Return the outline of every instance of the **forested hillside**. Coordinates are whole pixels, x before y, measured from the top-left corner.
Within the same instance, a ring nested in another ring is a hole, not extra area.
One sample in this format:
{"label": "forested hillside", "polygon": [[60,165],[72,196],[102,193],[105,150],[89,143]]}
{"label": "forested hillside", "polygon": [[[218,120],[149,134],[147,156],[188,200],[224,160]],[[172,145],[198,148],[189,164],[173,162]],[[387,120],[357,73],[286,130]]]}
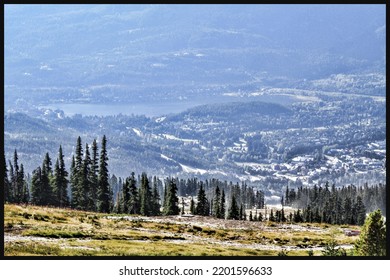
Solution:
{"label": "forested hillside", "polygon": [[[102,137],[100,152],[95,138],[90,149],[87,142],[84,149],[81,137],[77,138],[76,148],[69,171],[65,166],[62,146],[60,146],[54,168],[49,153],[45,154],[42,164],[35,169],[31,177],[25,174],[23,164],[19,164],[17,151],[14,152],[13,162],[7,162],[5,157],[4,197],[6,203],[21,203],[46,206],[69,207],[80,210],[108,213],[113,212],[117,213],[138,214],[146,216],[189,214],[214,217],[224,219],[259,221],[266,220],[277,222],[309,222],[338,224],[363,225],[367,213],[380,208],[386,216],[386,185],[365,186],[357,187],[351,185],[337,188],[334,184],[330,187],[327,182],[324,186],[300,187],[296,190],[287,188],[281,200],[281,208],[274,213],[273,209],[267,214],[257,214],[258,209],[267,209],[265,198],[264,187],[249,186],[244,182],[233,183],[212,178],[204,180],[194,178],[182,179],[171,177],[161,179],[154,175],[149,176],[144,172],[136,177],[134,171],[126,178],[116,177],[114,173],[110,176],[108,169],[109,158],[106,147],[107,143],[106,136]],[[285,215],[284,206],[292,206],[295,210]]]}

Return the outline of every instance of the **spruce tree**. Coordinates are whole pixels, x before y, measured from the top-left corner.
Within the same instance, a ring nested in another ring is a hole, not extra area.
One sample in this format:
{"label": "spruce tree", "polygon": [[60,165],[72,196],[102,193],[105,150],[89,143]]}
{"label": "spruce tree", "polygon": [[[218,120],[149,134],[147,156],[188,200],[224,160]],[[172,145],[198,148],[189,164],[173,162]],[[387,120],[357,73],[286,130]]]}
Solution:
{"label": "spruce tree", "polygon": [[43,198],[43,205],[52,205],[54,204],[53,183],[53,177],[52,164],[51,159],[49,153],[46,153],[42,164],[42,183],[43,181],[42,189],[43,193],[44,191]]}
{"label": "spruce tree", "polygon": [[177,215],[181,212],[180,211],[178,204],[178,200],[177,191],[178,191],[176,183],[174,179],[169,177],[166,181],[166,185],[165,186],[167,189],[166,198],[166,202],[164,207],[163,214],[167,216],[170,215]]}
{"label": "spruce tree", "polygon": [[350,197],[346,197],[344,200],[343,211],[343,217],[342,222],[345,224],[353,224],[352,211],[352,202]]}
{"label": "spruce tree", "polygon": [[72,157],[70,171],[70,175],[71,195],[71,207],[77,209],[79,204],[79,197],[78,178],[78,173],[79,173],[76,167],[75,161],[75,157],[73,155]]}
{"label": "spruce tree", "polygon": [[105,134],[102,139],[99,167],[98,182],[98,193],[97,208],[99,212],[108,213],[110,212],[110,208],[112,199],[108,179],[109,179],[107,165],[108,158],[107,154],[106,145],[107,142]]}
{"label": "spruce tree", "polygon": [[196,214],[195,203],[193,197],[191,197],[190,208],[190,213],[194,215]]}
{"label": "spruce tree", "polygon": [[276,220],[274,214],[273,209],[271,209],[269,220],[270,221],[275,222]]}
{"label": "spruce tree", "polygon": [[98,179],[98,171],[99,167],[98,148],[96,139],[94,139],[92,144],[92,148],[91,165],[89,174],[90,190],[89,199],[90,197],[90,203],[89,208],[93,211],[97,211],[97,199]]}
{"label": "spruce tree", "polygon": [[[130,186],[129,188],[130,183],[129,180],[125,180],[125,182],[123,182],[122,191],[121,195],[119,196],[120,191],[117,194],[117,204],[121,205],[118,211],[125,213],[129,213],[130,194]],[[120,201],[118,201],[119,198]]]}
{"label": "spruce tree", "polygon": [[82,163],[82,168],[80,172],[80,182],[79,180],[82,196],[81,194],[81,199],[80,203],[81,209],[86,210],[94,210],[93,200],[92,200],[90,188],[91,185],[90,178],[91,161],[88,144],[85,145],[84,159]]}
{"label": "spruce tree", "polygon": [[240,220],[244,220],[244,212],[245,214],[242,203],[240,206],[239,214],[239,218]]}
{"label": "spruce tree", "polygon": [[14,156],[13,175],[11,183],[14,194],[14,202],[17,203],[21,203],[23,198],[23,179],[25,178],[22,178],[19,170],[18,159],[17,151],[15,148],[14,152]]}
{"label": "spruce tree", "polygon": [[76,145],[75,156],[72,157],[71,174],[71,183],[72,203],[72,207],[78,209],[84,209],[85,205],[83,189],[83,175],[82,171],[83,169],[83,152],[81,138],[82,137],[78,136]]}
{"label": "spruce tree", "polygon": [[12,196],[9,179],[8,176],[8,172],[7,165],[6,161],[5,154],[4,155],[4,190],[4,202],[11,202],[12,200],[11,196]]}
{"label": "spruce tree", "polygon": [[146,173],[144,171],[141,176],[141,180],[140,197],[140,211],[141,215],[148,216],[150,216],[152,211],[151,212],[152,208],[151,202],[152,198],[151,191],[149,183],[149,180]]}
{"label": "spruce tree", "polygon": [[354,250],[356,255],[361,256],[386,256],[386,225],[383,217],[379,209],[370,213],[365,221],[358,239],[355,244]]}
{"label": "spruce tree", "polygon": [[10,160],[9,162],[9,166],[10,168],[9,173],[10,177],[9,184],[9,201],[10,203],[14,203],[16,202],[15,195],[15,185],[14,180],[15,182],[15,176],[13,166]]}
{"label": "spruce tree", "polygon": [[47,168],[46,162],[44,159],[41,170],[41,204],[39,205],[45,205],[43,206],[51,205],[53,201],[53,195],[52,188],[50,184],[50,181],[48,171],[51,170]]}
{"label": "spruce tree", "polygon": [[366,209],[364,204],[363,203],[361,196],[357,196],[357,200],[355,206],[356,217],[356,221],[358,225],[363,225],[365,221],[366,217]]}
{"label": "spruce tree", "polygon": [[140,212],[140,207],[138,190],[137,189],[135,176],[134,172],[132,172],[130,177],[126,179],[126,184],[130,185],[129,186],[130,198],[128,204],[128,213],[131,214],[139,214]]}
{"label": "spruce tree", "polygon": [[203,187],[203,183],[201,182],[199,191],[198,193],[196,209],[196,214],[199,215],[204,216],[208,216],[209,214],[210,209],[209,208],[209,204],[205,191]]}
{"label": "spruce tree", "polygon": [[21,203],[28,203],[30,198],[29,191],[29,189],[27,183],[25,179],[23,163],[22,165],[21,163],[20,168],[20,184],[22,185],[21,198]]}
{"label": "spruce tree", "polygon": [[160,197],[158,189],[158,183],[159,179],[155,176],[153,180],[152,199],[152,215],[157,216],[161,214],[161,213],[160,206],[161,208],[160,201]]}
{"label": "spruce tree", "polygon": [[67,188],[69,182],[67,178],[68,177],[68,173],[65,167],[63,151],[62,150],[62,146],[60,145],[58,154],[58,158],[57,158],[54,170],[54,184],[53,189],[55,200],[55,204],[53,205],[60,207],[65,207],[69,206],[69,200]]}
{"label": "spruce tree", "polygon": [[220,217],[217,218],[225,219],[226,206],[225,203],[226,203],[225,198],[225,193],[223,188],[222,191],[221,197],[220,208]]}
{"label": "spruce tree", "polygon": [[220,190],[218,185],[217,184],[215,191],[213,202],[213,216],[219,218],[222,216],[221,213],[221,195]]}
{"label": "spruce tree", "polygon": [[35,205],[43,205],[43,200],[42,196],[43,192],[42,184],[42,171],[40,166],[33,171],[31,185],[31,203]]}
{"label": "spruce tree", "polygon": [[240,214],[239,209],[237,204],[236,199],[234,194],[232,194],[232,196],[230,206],[228,211],[228,215],[227,219],[238,220],[240,219]]}
{"label": "spruce tree", "polygon": [[184,199],[182,196],[181,202],[182,206],[181,211],[181,215],[184,215],[185,213],[185,204]]}

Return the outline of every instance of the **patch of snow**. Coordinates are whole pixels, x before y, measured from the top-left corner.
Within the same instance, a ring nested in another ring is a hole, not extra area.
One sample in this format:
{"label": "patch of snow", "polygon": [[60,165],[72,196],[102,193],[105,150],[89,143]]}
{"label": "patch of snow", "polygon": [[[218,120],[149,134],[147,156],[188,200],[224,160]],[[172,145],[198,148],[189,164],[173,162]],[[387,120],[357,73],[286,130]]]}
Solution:
{"label": "patch of snow", "polygon": [[163,154],[159,155],[162,156],[160,157],[166,160],[169,161],[177,162],[176,161]]}
{"label": "patch of snow", "polygon": [[164,121],[166,118],[167,117],[160,117],[155,120],[156,123],[160,123]]}
{"label": "patch of snow", "polygon": [[198,173],[202,175],[208,172],[207,170],[203,169],[195,168],[185,165],[179,163],[179,164],[182,168],[184,172],[189,173]]}
{"label": "patch of snow", "polygon": [[186,143],[199,144],[199,140],[189,139],[187,139],[179,138],[173,135],[167,134],[163,134],[161,135],[167,139],[172,140],[185,142]]}
{"label": "patch of snow", "polygon": [[132,130],[138,135],[136,136],[142,137],[143,135],[143,133],[141,132],[142,131],[136,128],[132,128]]}

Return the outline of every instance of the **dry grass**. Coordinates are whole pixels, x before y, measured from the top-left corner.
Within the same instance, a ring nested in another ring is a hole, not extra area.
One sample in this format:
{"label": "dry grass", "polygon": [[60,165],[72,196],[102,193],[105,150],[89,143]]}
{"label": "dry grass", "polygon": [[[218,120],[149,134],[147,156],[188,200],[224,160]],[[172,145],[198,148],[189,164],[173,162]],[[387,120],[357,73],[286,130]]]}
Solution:
{"label": "dry grass", "polygon": [[221,220],[208,217],[200,217],[186,218],[178,216],[168,217],[148,217],[105,214],[47,207],[12,205],[6,204],[4,208],[5,256],[29,255],[46,256],[195,256],[277,256],[281,250],[287,250],[289,256],[307,256],[309,250],[313,250],[314,255],[321,255],[320,247],[335,239],[338,244],[352,244],[357,237],[349,237],[344,235],[342,226],[338,226],[319,224],[282,224],[266,222],[232,221]]}

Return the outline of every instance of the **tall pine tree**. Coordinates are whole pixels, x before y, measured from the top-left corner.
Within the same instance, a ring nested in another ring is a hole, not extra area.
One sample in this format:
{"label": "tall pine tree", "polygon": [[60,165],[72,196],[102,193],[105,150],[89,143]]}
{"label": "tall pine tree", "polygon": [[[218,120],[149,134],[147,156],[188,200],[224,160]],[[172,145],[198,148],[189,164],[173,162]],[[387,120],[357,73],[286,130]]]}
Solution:
{"label": "tall pine tree", "polygon": [[65,167],[63,151],[62,150],[62,146],[60,145],[57,159],[54,170],[54,184],[53,189],[55,201],[54,205],[58,207],[65,207],[69,206],[69,200],[67,188],[68,186],[68,173]]}
{"label": "tall pine tree", "polygon": [[148,216],[152,215],[152,198],[151,191],[149,183],[149,180],[146,173],[144,171],[141,176],[140,198],[140,211],[141,215]]}
{"label": "tall pine tree", "polygon": [[42,170],[40,166],[33,171],[31,185],[31,203],[35,205],[43,205],[43,200],[42,196],[43,192],[43,188],[42,183],[43,185],[42,178]]}
{"label": "tall pine tree", "polygon": [[110,188],[108,180],[109,178],[107,164],[108,159],[106,146],[107,142],[105,134],[102,139],[99,167],[98,180],[98,191],[97,204],[97,208],[99,212],[110,213],[111,195]]}
{"label": "tall pine tree", "polygon": [[152,204],[151,202],[152,210],[152,215],[153,215],[157,216],[161,214],[160,206],[161,208],[160,201],[160,197],[158,189],[158,184],[159,180],[155,175],[153,180],[152,199]]}
{"label": "tall pine tree", "polygon": [[208,199],[207,199],[205,191],[203,187],[203,182],[200,183],[200,188],[198,192],[197,202],[196,209],[196,214],[199,215],[204,216],[208,216],[210,211]]}
{"label": "tall pine tree", "polygon": [[80,203],[81,205],[81,209],[86,210],[90,210],[91,212],[94,208],[95,209],[91,195],[90,187],[91,185],[90,178],[91,160],[90,156],[89,147],[87,143],[85,146],[84,159],[82,164],[82,168],[80,174],[80,186],[82,194]]}
{"label": "tall pine tree", "polygon": [[228,215],[227,219],[238,220],[240,219],[240,213],[235,196],[233,193],[232,196],[230,206],[228,211]]}
{"label": "tall pine tree", "polygon": [[91,164],[89,176],[90,187],[89,192],[90,203],[89,208],[93,211],[97,211],[97,199],[98,179],[99,160],[98,155],[98,148],[96,139],[94,139],[92,145],[92,151]]}
{"label": "tall pine tree", "polygon": [[217,184],[215,191],[213,202],[213,216],[219,218],[221,218],[221,195],[220,190],[218,185]]}
{"label": "tall pine tree", "polygon": [[177,192],[178,191],[176,183],[173,178],[167,178],[165,188],[167,188],[166,193],[165,203],[163,213],[165,215],[178,215],[180,212],[178,199]]}
{"label": "tall pine tree", "polygon": [[4,191],[4,202],[11,202],[12,200],[12,196],[9,179],[8,176],[8,172],[6,160],[5,153],[4,156]]}
{"label": "tall pine tree", "polygon": [[134,172],[132,172],[130,177],[126,179],[126,184],[130,185],[129,186],[130,198],[128,204],[128,213],[131,214],[139,214],[140,212],[139,194],[138,192],[137,185],[137,181],[136,181]]}

